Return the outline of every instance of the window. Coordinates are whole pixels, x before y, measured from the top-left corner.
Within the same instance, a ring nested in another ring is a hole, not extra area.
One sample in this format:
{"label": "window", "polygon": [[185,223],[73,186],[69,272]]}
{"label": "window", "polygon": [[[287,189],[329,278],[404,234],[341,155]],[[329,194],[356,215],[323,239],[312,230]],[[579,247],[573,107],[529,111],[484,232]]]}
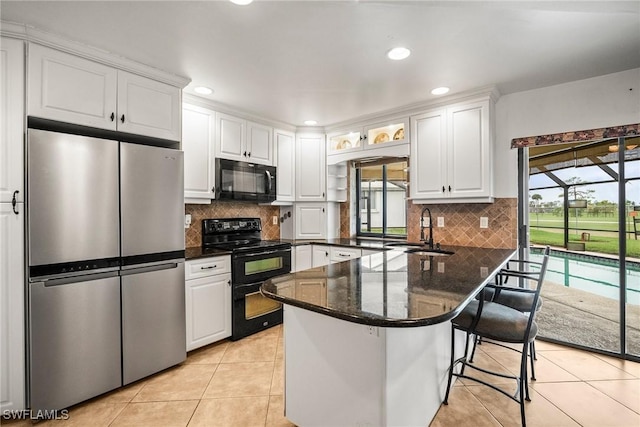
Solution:
{"label": "window", "polygon": [[363,236],[390,237],[406,237],[407,231],[407,165],[406,159],[396,159],[370,161],[356,163],[357,201],[358,218],[357,227],[357,234]]}

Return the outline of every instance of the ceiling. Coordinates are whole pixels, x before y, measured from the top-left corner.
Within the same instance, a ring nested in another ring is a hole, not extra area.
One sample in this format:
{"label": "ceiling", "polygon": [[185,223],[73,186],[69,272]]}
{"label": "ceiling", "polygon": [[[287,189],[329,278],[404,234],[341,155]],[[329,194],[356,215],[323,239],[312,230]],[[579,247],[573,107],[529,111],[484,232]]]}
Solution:
{"label": "ceiling", "polygon": [[[539,88],[640,67],[640,1],[615,2],[611,1],[460,2],[456,1],[278,1],[256,0],[248,6],[238,6],[226,1],[2,1],[0,5],[1,20],[23,23],[97,47],[192,80],[187,92],[197,85],[209,86],[215,92],[207,98],[249,113],[299,126],[307,119],[314,119],[324,126],[403,106],[435,99],[430,90],[439,86],[449,86],[453,94],[493,85],[503,94]],[[412,49],[412,55],[404,61],[391,61],[384,56],[390,48],[401,45]]]}

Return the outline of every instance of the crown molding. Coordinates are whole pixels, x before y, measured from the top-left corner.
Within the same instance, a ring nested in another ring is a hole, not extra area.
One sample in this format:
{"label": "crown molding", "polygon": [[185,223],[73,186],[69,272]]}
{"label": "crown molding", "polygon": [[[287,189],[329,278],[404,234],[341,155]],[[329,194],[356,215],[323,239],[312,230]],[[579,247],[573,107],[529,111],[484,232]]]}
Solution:
{"label": "crown molding", "polygon": [[344,130],[350,128],[363,127],[368,124],[378,121],[386,121],[409,116],[421,113],[426,110],[435,109],[462,103],[471,102],[476,100],[489,98],[495,104],[501,95],[495,86],[487,86],[472,90],[445,96],[436,99],[409,104],[392,109],[361,116],[348,120],[325,126],[327,133]]}
{"label": "crown molding", "polygon": [[239,109],[230,105],[208,99],[187,93],[183,91],[183,103],[189,104],[223,113],[234,115],[244,119],[282,130],[293,132],[296,132],[296,127],[290,124],[276,120],[266,119],[265,118]]}
{"label": "crown molding", "polygon": [[121,56],[115,53],[78,42],[59,35],[47,32],[25,24],[4,21],[0,21],[0,34],[4,37],[13,37],[52,48],[126,71],[174,86],[182,89],[192,80],[186,77],[175,75]]}

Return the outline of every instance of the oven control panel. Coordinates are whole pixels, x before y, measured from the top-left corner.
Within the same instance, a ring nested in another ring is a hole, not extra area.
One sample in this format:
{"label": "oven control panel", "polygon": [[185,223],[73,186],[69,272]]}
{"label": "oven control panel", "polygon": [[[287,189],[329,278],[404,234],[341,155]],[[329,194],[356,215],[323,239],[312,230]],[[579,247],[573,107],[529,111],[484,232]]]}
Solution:
{"label": "oven control panel", "polygon": [[227,218],[223,219],[207,219],[203,220],[203,234],[221,234],[235,232],[250,232],[261,231],[261,222],[260,218]]}

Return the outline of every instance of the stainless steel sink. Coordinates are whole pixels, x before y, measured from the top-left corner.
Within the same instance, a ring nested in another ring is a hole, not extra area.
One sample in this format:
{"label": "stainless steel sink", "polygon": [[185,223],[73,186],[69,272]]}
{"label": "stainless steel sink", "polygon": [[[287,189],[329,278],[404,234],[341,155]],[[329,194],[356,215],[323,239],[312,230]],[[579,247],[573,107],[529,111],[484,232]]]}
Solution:
{"label": "stainless steel sink", "polygon": [[416,254],[414,255],[431,256],[449,256],[454,254],[454,252],[450,251],[435,249],[430,249],[420,247],[422,248],[412,248],[405,250],[405,253]]}
{"label": "stainless steel sink", "polygon": [[422,247],[425,245],[421,243],[396,242],[390,242],[392,243],[387,243],[383,246],[386,247]]}

